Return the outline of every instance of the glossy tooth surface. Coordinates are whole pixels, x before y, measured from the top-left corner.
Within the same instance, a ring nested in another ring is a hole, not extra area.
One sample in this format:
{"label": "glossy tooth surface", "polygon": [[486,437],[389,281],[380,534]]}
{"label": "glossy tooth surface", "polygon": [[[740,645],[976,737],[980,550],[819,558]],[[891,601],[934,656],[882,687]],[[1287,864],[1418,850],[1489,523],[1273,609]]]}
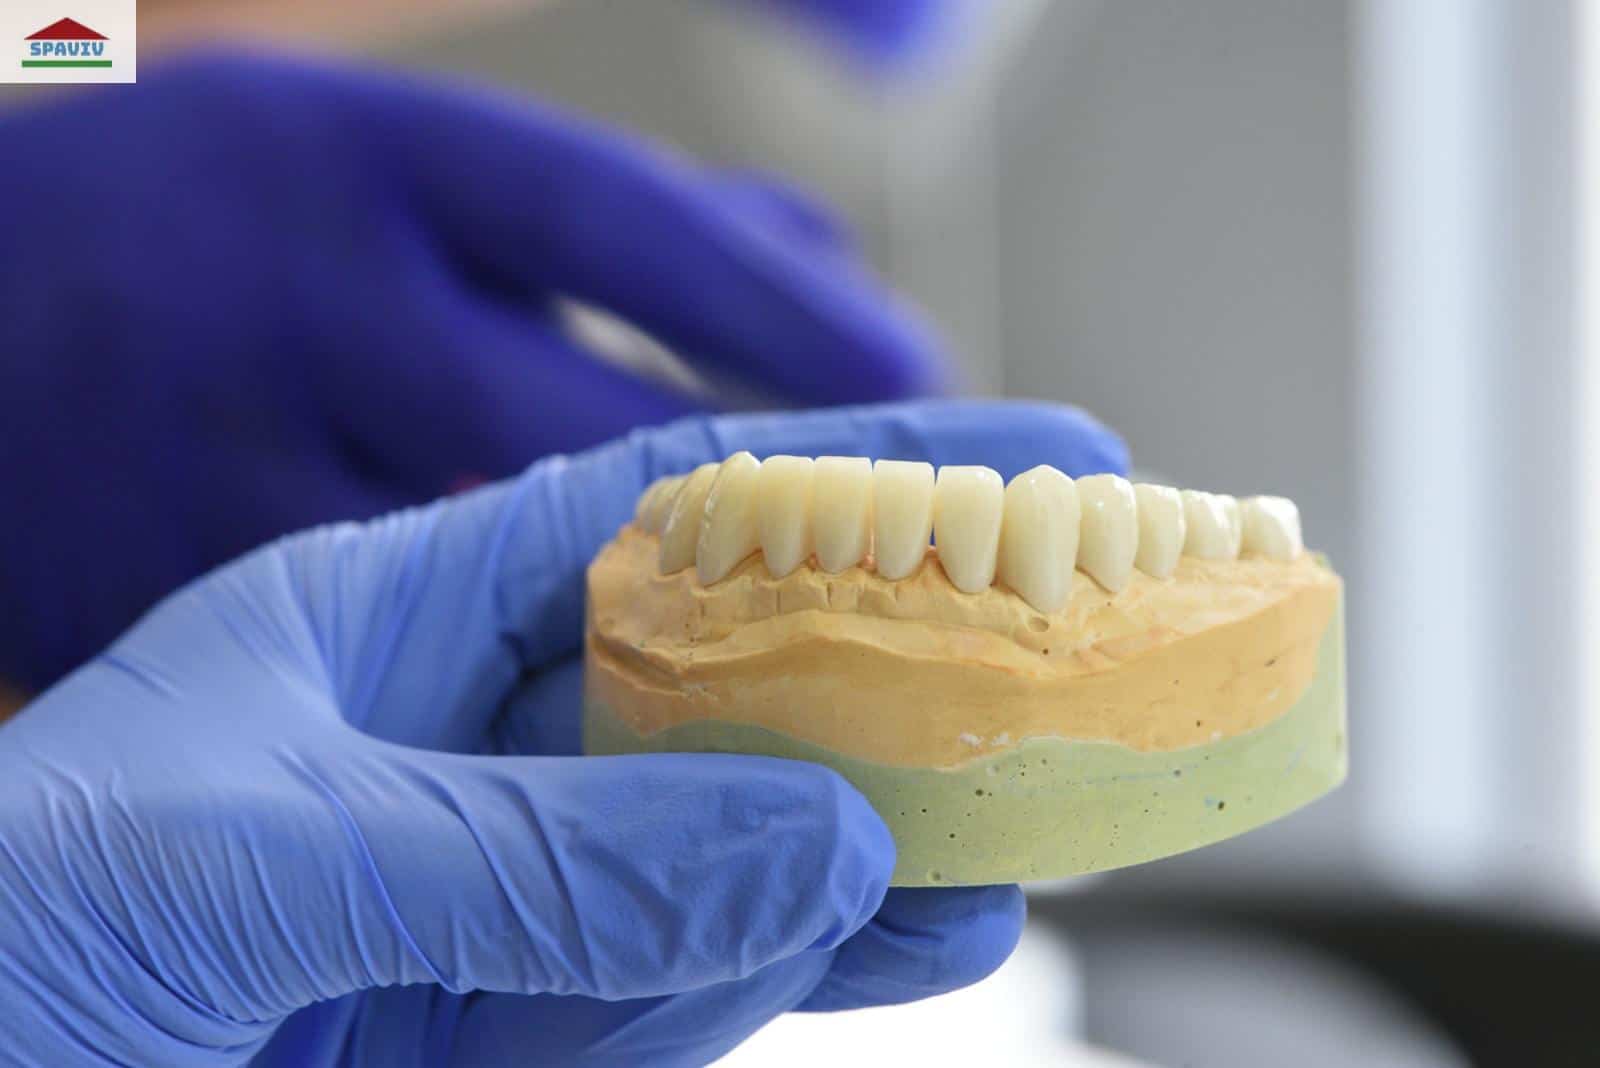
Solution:
{"label": "glossy tooth surface", "polygon": [[1186,527],[1183,554],[1202,559],[1223,560],[1236,558],[1239,548],[1237,500],[1227,496],[1192,490],[1182,490],[1181,497],[1183,502]]}
{"label": "glossy tooth surface", "polygon": [[874,550],[877,572],[886,579],[897,580],[912,575],[925,559],[932,531],[935,475],[932,465],[920,462],[878,460],[873,467]]}
{"label": "glossy tooth surface", "polygon": [[786,575],[803,563],[813,550],[811,541],[814,463],[809,457],[774,455],[762,462],[756,480],[756,496],[758,519],[758,534],[767,569],[775,577]]}
{"label": "glossy tooth surface", "polygon": [[672,501],[662,528],[659,562],[662,574],[670,574],[694,564],[706,499],[721,464],[709,463],[700,466],[687,476]]}
{"label": "glossy tooth surface", "polygon": [[964,592],[977,593],[990,586],[994,578],[1004,506],[1004,484],[996,471],[983,466],[945,466],[938,471],[934,502],[934,534],[940,562],[952,584]]}
{"label": "glossy tooth surface", "polygon": [[1297,507],[1293,501],[1284,497],[1258,496],[1242,501],[1242,549],[1274,560],[1289,561],[1298,558],[1304,550],[1301,524]]}
{"label": "glossy tooth surface", "polygon": [[1183,549],[1186,530],[1184,506],[1181,495],[1175,488],[1151,484],[1135,484],[1134,489],[1139,531],[1138,546],[1134,562],[1137,569],[1156,578],[1167,578],[1174,570]]}
{"label": "glossy tooth surface", "polygon": [[1237,497],[1225,494],[1216,494],[1222,503],[1223,510],[1228,524],[1228,533],[1233,557],[1237,558],[1242,546],[1242,532],[1243,528],[1242,511]]}
{"label": "glossy tooth surface", "polygon": [[737,564],[756,551],[760,544],[756,505],[756,481],[760,468],[759,462],[748,452],[740,451],[723,463],[708,493],[698,541],[696,560],[698,578],[702,584],[711,585],[726,576]]}
{"label": "glossy tooth surface", "polygon": [[872,525],[872,464],[865,457],[819,457],[815,462],[812,509],[812,527],[815,553],[820,567],[829,572],[840,572],[862,561],[869,549]]}
{"label": "glossy tooth surface", "polygon": [[684,476],[673,476],[660,480],[648,493],[644,503],[641,525],[646,532],[658,534],[663,530],[673,502],[685,480]]}
{"label": "glossy tooth surface", "polygon": [[670,480],[670,476],[665,476],[654,481],[639,495],[633,520],[636,525],[643,526],[645,518],[648,513],[651,502],[665,487]]}
{"label": "glossy tooth surface", "polygon": [[1127,480],[1115,475],[1101,474],[1077,479],[1081,515],[1080,536],[1077,566],[1110,592],[1119,592],[1131,577],[1139,536],[1136,501],[1132,485]]}
{"label": "glossy tooth surface", "polygon": [[1056,468],[1044,464],[1016,476],[1005,489],[1002,524],[997,563],[997,577],[1036,609],[1046,613],[1058,611],[1068,600],[1077,556],[1080,531],[1080,504],[1075,483]]}

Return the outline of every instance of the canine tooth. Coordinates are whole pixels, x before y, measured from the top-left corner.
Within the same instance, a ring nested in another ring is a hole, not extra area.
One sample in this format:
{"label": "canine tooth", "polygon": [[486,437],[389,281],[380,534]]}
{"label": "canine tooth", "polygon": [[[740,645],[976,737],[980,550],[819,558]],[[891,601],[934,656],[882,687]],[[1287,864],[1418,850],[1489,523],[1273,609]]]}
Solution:
{"label": "canine tooth", "polygon": [[932,531],[935,476],[932,465],[921,462],[878,460],[873,467],[874,550],[877,572],[886,579],[897,580],[910,576],[920,565],[925,557]]}
{"label": "canine tooth", "polygon": [[1080,504],[1076,484],[1056,468],[1043,464],[1017,476],[1005,487],[1003,514],[997,564],[998,578],[1039,611],[1051,614],[1065,605],[1070,591],[1080,535]]}
{"label": "canine tooth", "polygon": [[812,527],[816,557],[820,566],[828,572],[840,572],[858,563],[867,555],[871,537],[872,473],[871,461],[863,457],[819,457],[815,463],[813,488]]}
{"label": "canine tooth", "polygon": [[945,466],[938,470],[934,502],[934,534],[941,564],[952,584],[964,592],[975,593],[987,588],[994,579],[1004,504],[1004,484],[996,471],[983,466]]}
{"label": "canine tooth", "polygon": [[760,544],[755,499],[755,482],[761,465],[750,452],[740,451],[724,461],[708,493],[698,540],[696,560],[698,577],[702,584],[709,585],[725,577],[738,563],[757,550]]}
{"label": "canine tooth", "polygon": [[781,577],[793,571],[811,554],[814,463],[809,457],[774,455],[762,462],[756,480],[756,504],[758,516],[758,533],[766,567],[774,577]]}
{"label": "canine tooth", "polygon": [[1081,529],[1077,566],[1113,594],[1120,591],[1131,577],[1139,536],[1136,500],[1132,486],[1127,480],[1115,475],[1102,474],[1079,478],[1076,483],[1080,499]]}
{"label": "canine tooth", "polygon": [[663,530],[673,502],[685,479],[681,476],[671,476],[660,480],[646,494],[643,503],[643,513],[640,525],[646,532],[658,534]]}
{"label": "canine tooth", "polygon": [[662,574],[672,574],[694,563],[706,498],[721,465],[716,463],[707,463],[698,467],[686,477],[673,499],[662,529],[659,561]]}
{"label": "canine tooth", "polygon": [[1186,530],[1183,554],[1197,558],[1218,560],[1235,559],[1239,553],[1241,527],[1236,499],[1223,495],[1184,489],[1181,493],[1184,506]]}
{"label": "canine tooth", "polygon": [[1299,514],[1296,504],[1288,498],[1269,496],[1256,496],[1242,502],[1242,548],[1247,551],[1258,553],[1270,559],[1288,561],[1300,556],[1304,548]]}
{"label": "canine tooth", "polygon": [[1134,562],[1137,569],[1153,577],[1164,578],[1172,573],[1182,552],[1185,539],[1185,515],[1182,497],[1176,488],[1152,484],[1135,484],[1134,489],[1139,531],[1137,551]]}

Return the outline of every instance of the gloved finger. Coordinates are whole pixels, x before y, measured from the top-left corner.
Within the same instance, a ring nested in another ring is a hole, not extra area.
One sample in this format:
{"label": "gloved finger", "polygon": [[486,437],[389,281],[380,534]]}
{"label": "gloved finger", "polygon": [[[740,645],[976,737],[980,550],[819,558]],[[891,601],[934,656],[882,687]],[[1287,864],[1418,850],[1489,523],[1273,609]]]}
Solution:
{"label": "gloved finger", "polygon": [[718,377],[740,377],[801,404],[890,399],[943,389],[949,381],[948,364],[923,321],[855,272],[842,272],[730,210],[697,165],[557,112],[477,94],[442,95],[432,86],[394,79],[379,111],[391,130],[381,136],[396,169],[411,180],[416,200],[452,256],[541,293],[560,294],[609,310]]}
{"label": "gloved finger", "polygon": [[530,1048],[539,1050],[539,1064],[575,1068],[610,1068],[617,1065],[649,1065],[653,1068],[694,1068],[714,1062],[778,1016],[800,1004],[826,975],[832,953],[812,950],[766,966],[743,980],[715,984],[671,996],[619,1001],[486,994],[474,1000],[461,1016],[454,1040],[455,1065],[494,1066],[525,1065]]}
{"label": "gloved finger", "polygon": [[478,1065],[519,1064],[529,1049],[539,1048],[542,1063],[567,1066],[634,1064],[696,1066],[711,1063],[777,1016],[790,1010],[827,1011],[902,1003],[955,990],[986,977],[1009,955],[1020,935],[1024,905],[1019,888],[1009,886],[963,889],[891,890],[873,921],[832,952],[809,952],[775,963],[738,982],[721,983],[669,997],[612,1002],[581,999],[492,995],[477,998],[461,1015],[453,1044],[458,1063]]}
{"label": "gloved finger", "polygon": [[963,9],[977,6],[970,0],[882,0],[865,4],[857,0],[758,0],[765,6],[817,28],[856,54],[876,65],[892,65],[908,60],[933,48],[953,33]]}
{"label": "gloved finger", "polygon": [[976,983],[999,967],[1013,952],[1021,935],[1026,913],[1025,897],[1016,885],[949,889],[899,888],[890,891],[876,917],[835,952],[833,966],[813,994],[800,1007],[807,1011],[830,1011],[902,1003],[939,995]]}
{"label": "gloved finger", "polygon": [[581,714],[583,667],[581,658],[575,657],[550,665],[519,685],[502,709],[493,731],[493,751],[500,755],[580,756],[583,752]]}
{"label": "gloved finger", "polygon": [[747,169],[727,169],[708,175],[706,180],[736,210],[741,210],[773,229],[776,233],[818,253],[841,257],[853,256],[857,246],[855,235],[845,221],[831,208],[790,182],[776,175]]}
{"label": "gloved finger", "polygon": [[464,483],[505,478],[542,456],[592,447],[641,426],[655,425],[705,410],[705,403],[669,385],[641,377],[588,353],[541,317],[463,293],[449,305],[448,330],[433,346],[397,344],[381,375],[358,361],[332,361],[326,375],[349,375],[348,381],[331,382],[331,397],[366,396],[366,404],[338,404],[333,413],[387,483],[414,497],[434,497]]}
{"label": "gloved finger", "polygon": [[290,1011],[301,1004],[372,986],[432,982],[451,990],[573,994],[609,999],[653,997],[746,977],[776,961],[837,946],[866,923],[882,901],[895,853],[887,829],[861,796],[836,774],[814,765],[762,758],[712,755],[552,759],[460,756],[408,750],[352,737],[348,744],[298,748],[280,759],[300,789],[280,792],[260,817],[271,829],[245,828],[242,841],[273,841],[286,825],[315,864],[287,864],[233,888],[251,930],[266,916],[283,936],[237,954],[280,953],[265,967],[297,1003],[263,1008]]}

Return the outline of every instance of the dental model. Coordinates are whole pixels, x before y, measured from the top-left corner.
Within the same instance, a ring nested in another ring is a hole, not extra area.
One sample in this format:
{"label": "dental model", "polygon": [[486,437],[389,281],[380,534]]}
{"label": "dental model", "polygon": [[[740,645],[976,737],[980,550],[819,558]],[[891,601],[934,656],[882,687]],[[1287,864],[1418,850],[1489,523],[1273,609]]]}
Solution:
{"label": "dental model", "polygon": [[585,749],[593,754],[715,750],[812,760],[836,769],[865,794],[896,836],[896,885],[984,884],[1056,877],[1148,861],[1229,837],[1281,816],[1338,785],[1346,770],[1342,584],[1323,559],[1304,550],[1297,507],[1281,496],[1245,499],[1036,467],[1006,483],[990,468],[839,457],[756,457],[744,452],[648,487],[633,518],[590,566],[585,678]]}

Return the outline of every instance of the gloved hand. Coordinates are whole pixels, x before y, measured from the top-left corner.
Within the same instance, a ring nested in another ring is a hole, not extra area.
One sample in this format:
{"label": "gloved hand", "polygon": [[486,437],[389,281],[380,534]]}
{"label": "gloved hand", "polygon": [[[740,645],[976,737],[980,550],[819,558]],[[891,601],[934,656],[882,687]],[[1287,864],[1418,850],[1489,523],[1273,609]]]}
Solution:
{"label": "gloved hand", "polygon": [[875,67],[893,66],[924,55],[943,38],[948,40],[957,24],[987,3],[981,0],[786,0],[756,0],[776,12],[799,19],[820,30]]}
{"label": "gloved hand", "polygon": [[901,398],[939,387],[944,365],[927,333],[884,295],[844,248],[828,215],[785,187],[716,172],[598,126],[527,103],[393,75],[261,57],[198,58],[150,71],[140,84],[85,92],[0,117],[0,139],[17,147],[0,170],[0,486],[25,508],[0,526],[0,677],[38,690],[102,647],[159,597],[215,565],[286,531],[336,519],[363,518],[438,496],[465,481],[509,476],[540,455],[589,447],[630,429],[703,409],[708,401],[644,381],[591,357],[562,330],[553,309],[558,297],[609,309],[710,371],[786,402],[811,405]]}
{"label": "gloved hand", "polygon": [[884,891],[894,854],[886,829],[856,791],[823,767],[765,758],[705,755],[574,758],[584,568],[652,478],[747,448],[755,452],[854,453],[991,465],[1008,475],[1042,461],[1076,474],[1126,466],[1120,442],[1081,413],[1056,406],[953,402],[782,415],[695,417],[576,456],[542,461],[515,480],[361,526],[328,527],[266,547],[172,596],[109,649],[0,728],[0,1064],[63,1066],[85,1063],[288,1065],[694,1065],[716,1058],[775,1015],[794,1008],[828,1010],[917,999],[975,981],[1004,959],[1018,935],[1024,908],[1017,888]]}

